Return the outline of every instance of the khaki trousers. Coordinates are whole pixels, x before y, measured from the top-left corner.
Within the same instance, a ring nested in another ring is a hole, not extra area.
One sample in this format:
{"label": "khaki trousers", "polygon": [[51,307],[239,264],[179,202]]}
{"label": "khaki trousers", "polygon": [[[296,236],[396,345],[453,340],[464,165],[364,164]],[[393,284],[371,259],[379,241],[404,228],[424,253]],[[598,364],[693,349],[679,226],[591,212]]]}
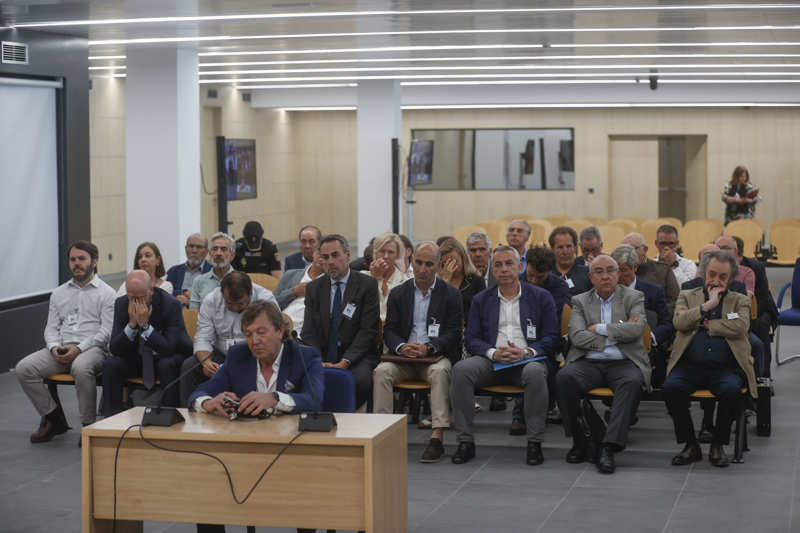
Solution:
{"label": "khaki trousers", "polygon": [[451,365],[449,359],[443,358],[439,361],[429,365],[413,363],[398,363],[382,362],[373,370],[373,409],[375,413],[393,413],[393,387],[395,383],[410,380],[420,380],[428,382],[431,386],[430,396],[432,417],[432,428],[446,428],[450,427],[449,404],[449,396]]}

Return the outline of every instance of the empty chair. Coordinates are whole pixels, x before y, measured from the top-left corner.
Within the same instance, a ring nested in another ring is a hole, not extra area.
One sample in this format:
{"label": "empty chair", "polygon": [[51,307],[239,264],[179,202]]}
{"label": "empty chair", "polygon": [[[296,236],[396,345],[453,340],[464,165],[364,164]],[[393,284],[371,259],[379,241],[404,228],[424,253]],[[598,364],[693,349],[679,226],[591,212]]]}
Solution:
{"label": "empty chair", "polygon": [[572,228],[578,233],[587,227],[593,225],[590,221],[584,220],[573,219],[567,221],[562,224]]}
{"label": "empty chair", "polygon": [[542,219],[536,219],[526,218],[526,220],[531,227],[531,236],[527,246],[546,244],[549,236],[554,226],[549,221]]}
{"label": "empty chair", "polygon": [[730,236],[739,236],[744,242],[744,251],[742,255],[752,257],[754,255],[757,244],[762,241],[763,233],[763,228],[753,219],[740,219],[730,222],[725,228],[723,234]]}
{"label": "empty chair", "polygon": [[481,222],[479,225],[485,228],[487,234],[491,240],[491,243],[493,248],[501,244],[506,242],[506,233],[508,222],[502,219],[495,219]]}
{"label": "empty chair", "polygon": [[461,243],[465,245],[467,237],[472,233],[475,232],[486,232],[482,226],[478,225],[469,225],[467,226],[461,226],[454,229],[452,233],[453,237]]}
{"label": "empty chair", "polygon": [[626,218],[627,219],[617,219],[609,222],[608,225],[620,227],[624,232],[626,234],[638,231],[639,223],[634,220]]}
{"label": "empty chair", "polygon": [[778,325],[776,329],[776,334],[775,359],[777,364],[781,365],[800,358],[800,354],[790,356],[782,360],[780,356],[780,332],[783,326],[800,326],[800,259],[796,259],[792,281],[784,286],[780,291],[777,304],[778,309],[781,309],[783,298],[787,289],[791,288],[791,308],[779,312],[778,317]]}
{"label": "empty chair", "polygon": [[277,288],[279,281],[278,279],[268,274],[258,273],[250,273],[249,276],[252,282],[268,290],[273,291]]}
{"label": "empty chair", "polygon": [[588,221],[597,226],[602,225],[604,225],[608,223],[607,219],[606,219],[602,217],[584,217],[583,219]]}
{"label": "empty chair", "polygon": [[773,224],[770,230],[770,243],[776,248],[777,258],[769,261],[770,264],[786,266],[794,264],[797,258],[800,257],[800,225],[795,226],[791,225],[780,225],[776,226]]}
{"label": "empty chair", "polygon": [[554,227],[564,225],[565,222],[572,219],[572,217],[568,215],[551,215],[543,218],[551,223]]}
{"label": "empty chair", "polygon": [[603,248],[606,253],[610,253],[613,250],[620,244],[626,233],[626,231],[621,227],[617,225],[604,224],[597,226],[602,236],[603,244]]}
{"label": "empty chair", "polygon": [[714,220],[702,219],[688,221],[679,235],[679,239],[682,250],[682,257],[697,262],[700,249],[705,245],[713,242],[721,234],[722,226],[721,222]]}

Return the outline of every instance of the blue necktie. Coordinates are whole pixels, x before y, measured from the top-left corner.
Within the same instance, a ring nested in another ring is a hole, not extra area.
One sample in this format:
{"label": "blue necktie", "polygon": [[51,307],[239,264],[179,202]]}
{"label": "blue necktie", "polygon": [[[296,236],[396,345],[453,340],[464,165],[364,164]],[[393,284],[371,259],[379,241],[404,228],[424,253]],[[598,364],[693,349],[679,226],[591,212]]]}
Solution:
{"label": "blue necktie", "polygon": [[329,333],[329,340],[326,360],[330,363],[338,363],[338,346],[339,332],[338,330],[341,318],[342,306],[342,291],[341,287],[343,283],[340,281],[335,282],[336,288],[331,313]]}

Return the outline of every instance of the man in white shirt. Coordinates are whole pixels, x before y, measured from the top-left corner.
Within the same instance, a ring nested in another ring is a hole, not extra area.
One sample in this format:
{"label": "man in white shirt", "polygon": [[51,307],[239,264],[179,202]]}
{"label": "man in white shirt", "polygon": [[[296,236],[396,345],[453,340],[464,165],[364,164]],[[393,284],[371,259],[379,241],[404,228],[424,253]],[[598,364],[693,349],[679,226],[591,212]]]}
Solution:
{"label": "man in white shirt", "polygon": [[82,425],[88,425],[96,420],[96,374],[103,364],[112,327],[115,291],[95,274],[99,253],[95,245],[86,241],[75,241],[67,252],[72,279],[54,290],[51,294],[47,324],[44,333],[46,347],[25,357],[16,366],[16,375],[23,389],[42,418],[38,431],[29,436],[32,443],[46,442],[69,429],[64,413],[49,393],[43,379],[53,374],[69,372],[74,377]]}
{"label": "man in white shirt", "polygon": [[674,226],[666,224],[659,227],[657,230],[655,245],[658,250],[658,260],[670,266],[676,279],[678,286],[696,277],[697,268],[694,262],[677,254],[677,250],[679,246],[678,231]]}
{"label": "man in white shirt", "polygon": [[[270,291],[252,282],[246,273],[234,271],[223,278],[220,287],[215,289],[204,298],[200,308],[194,340],[194,358],[190,357],[183,362],[181,368],[181,405],[186,405],[189,397],[199,385],[214,375],[225,360],[228,351],[233,345],[245,342],[241,326],[241,314],[248,305],[255,301],[268,301],[278,306],[276,299]],[[190,372],[192,366],[196,366],[195,370]],[[198,361],[203,363],[196,367]]]}
{"label": "man in white shirt", "polygon": [[275,296],[282,311],[292,319],[294,332],[298,333],[302,330],[305,308],[305,296],[306,286],[312,281],[325,273],[320,256],[319,251],[314,250],[312,263],[303,269],[292,269],[285,272],[275,290]]}

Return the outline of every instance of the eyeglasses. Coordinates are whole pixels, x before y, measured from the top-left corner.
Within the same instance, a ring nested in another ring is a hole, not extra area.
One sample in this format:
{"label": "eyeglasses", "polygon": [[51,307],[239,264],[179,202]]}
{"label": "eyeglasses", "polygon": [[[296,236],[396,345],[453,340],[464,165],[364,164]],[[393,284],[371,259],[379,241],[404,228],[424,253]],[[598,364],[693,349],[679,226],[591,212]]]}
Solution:
{"label": "eyeglasses", "polygon": [[659,241],[655,244],[660,247],[673,247],[677,246],[678,242],[663,241]]}

